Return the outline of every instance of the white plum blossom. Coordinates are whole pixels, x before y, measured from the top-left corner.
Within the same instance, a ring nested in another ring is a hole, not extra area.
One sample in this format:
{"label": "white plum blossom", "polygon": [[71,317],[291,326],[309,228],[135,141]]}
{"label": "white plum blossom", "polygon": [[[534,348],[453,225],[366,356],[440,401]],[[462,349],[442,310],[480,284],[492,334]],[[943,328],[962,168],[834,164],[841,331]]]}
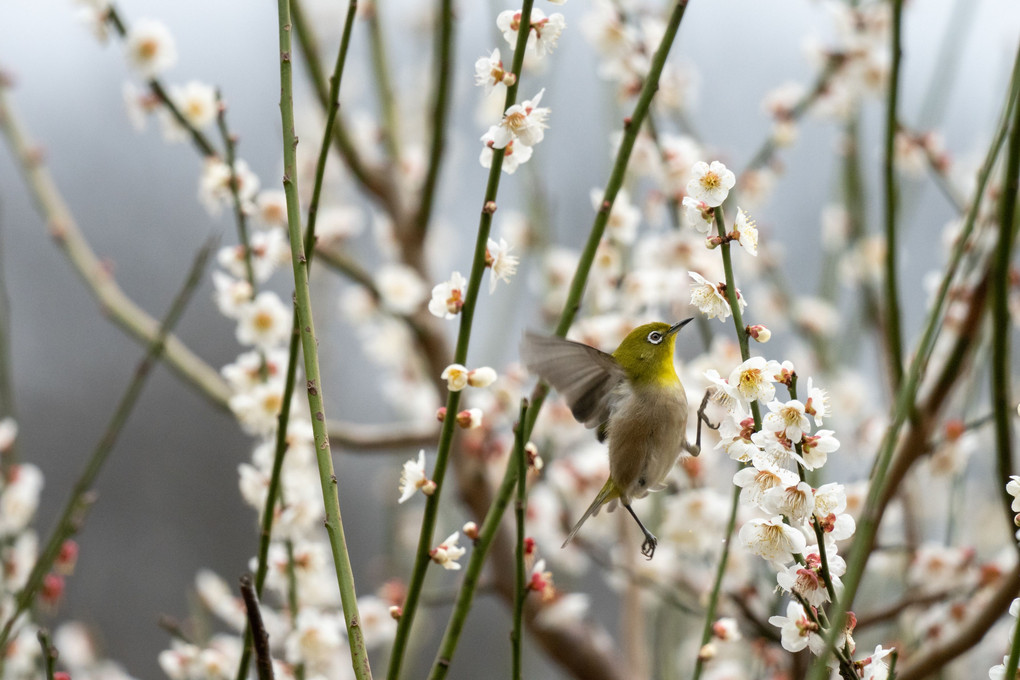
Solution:
{"label": "white plum blossom", "polygon": [[148,79],[154,78],[176,64],[178,55],[173,37],[166,25],[159,21],[150,19],[139,19],[128,31],[125,40],[128,62],[141,77]]}
{"label": "white plum blossom", "polygon": [[279,414],[282,407],[284,387],[282,378],[257,383],[246,390],[232,395],[227,404],[244,430],[253,435],[269,436],[276,430]]}
{"label": "white plum blossom", "polygon": [[[265,228],[287,228],[287,209],[285,191],[276,189],[260,191],[254,201],[255,209],[253,215],[255,219],[255,225]],[[321,236],[321,226],[324,211],[320,209],[316,224],[316,237]]]}
{"label": "white plum blossom", "polygon": [[212,272],[212,276],[215,292],[213,297],[221,314],[232,319],[239,318],[244,305],[250,302],[253,294],[251,285],[245,280],[241,278],[235,278],[223,272],[217,270]]}
{"label": "white plum blossom", "polygon": [[238,342],[243,345],[256,347],[267,350],[282,344],[290,339],[293,309],[282,302],[274,291],[262,291],[249,303],[242,306],[238,319],[236,334]]}
{"label": "white plum blossom", "polygon": [[690,196],[683,197],[682,205],[684,210],[683,214],[687,224],[702,234],[708,235],[715,226],[714,217],[709,206],[703,202],[695,199]]}
{"label": "white plum blossom", "polygon": [[757,256],[758,252],[758,231],[755,221],[751,219],[747,212],[738,207],[738,213],[735,221],[733,230],[737,237],[738,242],[751,256]]}
{"label": "white plum blossom", "polygon": [[500,49],[496,47],[489,56],[480,57],[475,63],[475,79],[476,85],[484,87],[485,95],[489,95],[495,89],[501,85],[507,86],[513,83],[516,79],[513,73],[504,69],[500,56]]}
{"label": "white plum blossom", "polygon": [[761,505],[768,512],[775,515],[783,515],[791,521],[798,522],[808,519],[814,511],[814,500],[812,487],[807,482],[800,482],[794,485],[784,487],[780,486],[774,487],[765,493]]}
{"label": "white plum blossom", "polygon": [[824,389],[813,386],[813,380],[810,376],[807,381],[807,391],[808,397],[805,403],[805,412],[811,415],[816,425],[820,427],[824,424],[824,419],[831,416],[832,412],[828,393]]}
{"label": "white plum blossom", "polygon": [[735,174],[719,161],[713,161],[710,165],[702,160],[693,165],[692,170],[693,178],[687,183],[687,191],[688,195],[710,207],[717,207],[725,201],[729,191],[735,184]]}
{"label": "white plum blossom", "polygon": [[455,392],[463,390],[468,384],[468,377],[469,371],[464,365],[454,363],[445,368],[441,375],[442,379],[447,381],[447,386],[450,391]]}
{"label": "white plum blossom", "polygon": [[780,368],[780,363],[757,356],[746,360],[732,370],[725,385],[732,391],[734,397],[744,409],[748,409],[751,402],[758,400],[767,403],[773,400],[775,393],[775,387],[773,383]]}
{"label": "white plum blossom", "polygon": [[[227,164],[216,158],[209,158],[205,163],[200,179],[198,196],[200,201],[212,217],[218,217],[225,206],[233,210],[234,201],[231,189],[231,169]],[[250,169],[247,163],[242,158],[234,162],[234,174],[236,178],[236,189],[242,208],[246,212],[254,212],[254,199],[258,192],[260,184],[259,178]]]}
{"label": "white plum blossom", "polygon": [[733,475],[733,484],[742,489],[740,496],[741,502],[752,504],[760,506],[769,490],[778,487],[782,488],[797,484],[798,480],[797,475],[789,470],[774,465],[761,467],[751,466],[744,467]]}
{"label": "white plum blossom", "polygon": [[[767,405],[770,412],[763,417],[762,426],[765,431],[772,432],[783,438],[787,439],[793,443],[800,443],[804,432],[809,431],[810,423],[805,413],[803,404],[798,400],[790,400],[784,403],[772,399]],[[774,387],[768,383],[772,390],[774,395]]]}
{"label": "white plum blossom", "polygon": [[[561,14],[555,13],[547,17],[541,9],[533,8],[530,15],[530,31],[527,41],[527,49],[535,52],[538,57],[542,57],[552,52],[556,46],[558,39],[565,27],[565,17]],[[522,17],[520,10],[506,10],[497,15],[497,27],[502,33],[504,38],[511,47],[515,47]]]}
{"label": "white plum blossom", "polygon": [[[605,233],[612,241],[624,245],[632,245],[636,239],[638,226],[641,220],[641,210],[630,201],[629,193],[621,187],[615,198],[606,225]],[[602,208],[604,193],[602,189],[593,188],[590,193],[592,205],[598,211]]]}
{"label": "white plum blossom", "polygon": [[428,306],[430,313],[440,318],[451,319],[460,313],[466,295],[467,281],[460,272],[454,271],[450,280],[436,285],[432,291],[432,296]]}
{"label": "white plum blossom", "polygon": [[399,486],[401,494],[398,503],[403,503],[408,500],[420,489],[427,495],[434,493],[436,486],[435,482],[429,480],[425,473],[425,453],[423,449],[419,452],[417,460],[413,459],[407,461],[403,464]]}
{"label": "white plum blossom", "polygon": [[[722,322],[731,315],[731,309],[728,300],[723,292],[725,284],[712,284],[700,274],[689,270],[689,276],[694,282],[690,290],[690,302],[709,318],[718,318]],[[738,304],[741,310],[746,306],[746,302],[738,292]]]}
{"label": "white plum blossom", "polygon": [[[183,86],[171,85],[168,94],[175,107],[191,127],[200,130],[211,124],[216,118],[218,110],[216,92],[213,86],[197,81],[190,81]],[[163,124],[163,132],[164,140],[170,142],[179,142],[187,139],[187,131],[178,121],[168,109],[162,109],[160,118]]]}
{"label": "white plum blossom", "polygon": [[485,259],[486,266],[490,269],[490,277],[489,290],[490,294],[494,293],[499,280],[509,283],[512,277],[516,273],[519,262],[519,258],[510,254],[511,249],[505,239],[501,238],[498,243],[488,238]]}
{"label": "white plum blossom", "polygon": [[[534,98],[509,107],[505,112],[502,121],[497,125],[492,127],[481,140],[495,148],[503,148],[510,142],[515,140],[524,146],[532,147],[542,141],[544,137],[544,130],[548,127],[545,121],[550,113],[550,109],[538,106],[544,93],[544,88]],[[490,143],[485,137],[491,134],[492,138]]]}
{"label": "white plum blossom", "polygon": [[429,554],[433,561],[448,570],[460,570],[461,566],[458,561],[465,553],[466,549],[458,545],[460,533],[459,531],[452,534],[436,547],[431,550]]}
{"label": "white plum blossom", "polygon": [[781,516],[775,516],[770,519],[751,519],[742,526],[739,532],[739,539],[742,545],[752,553],[761,557],[777,565],[786,565],[794,559],[794,555],[802,553],[806,546],[806,539],[802,533],[784,522]]}
{"label": "white plum blossom", "polygon": [[818,626],[809,619],[802,605],[796,602],[788,603],[786,616],[773,616],[769,618],[769,623],[781,629],[781,643],[784,649],[790,652],[798,652],[810,646],[813,652],[817,653],[823,649],[825,644],[818,632]]}
{"label": "white plum blossom", "polygon": [[[519,167],[530,159],[533,153],[532,147],[512,140],[504,146],[503,160],[500,169],[510,175],[514,174]],[[481,165],[486,168],[491,168],[492,160],[494,152],[492,143],[495,138],[494,130],[498,129],[494,126],[481,138],[484,144],[479,160]]]}
{"label": "white plum blossom", "polygon": [[1020,476],[1016,475],[1012,475],[1009,482],[1006,485],[1006,490],[1009,495],[1013,497],[1011,505],[1011,510],[1014,512],[1020,513]]}
{"label": "white plum blossom", "polygon": [[427,293],[426,286],[417,272],[412,267],[399,263],[389,263],[382,266],[376,274],[375,283],[380,295],[384,307],[397,314],[406,315],[413,314],[425,300]]}
{"label": "white plum blossom", "polygon": [[31,463],[12,465],[5,475],[3,487],[0,491],[0,536],[10,537],[24,530],[35,515],[39,502],[39,496],[44,484],[43,474],[39,468]]}
{"label": "white plum blossom", "polygon": [[[340,205],[333,205],[324,208],[320,208],[317,216],[315,230],[317,245],[334,244],[353,238],[361,234],[364,228],[363,214],[361,210],[352,206]],[[286,227],[286,220],[282,226]]]}
{"label": "white plum blossom", "polygon": [[801,444],[801,461],[806,469],[813,470],[821,467],[825,464],[828,454],[836,451],[839,447],[839,441],[833,437],[833,430],[819,430],[813,435],[804,435]]}

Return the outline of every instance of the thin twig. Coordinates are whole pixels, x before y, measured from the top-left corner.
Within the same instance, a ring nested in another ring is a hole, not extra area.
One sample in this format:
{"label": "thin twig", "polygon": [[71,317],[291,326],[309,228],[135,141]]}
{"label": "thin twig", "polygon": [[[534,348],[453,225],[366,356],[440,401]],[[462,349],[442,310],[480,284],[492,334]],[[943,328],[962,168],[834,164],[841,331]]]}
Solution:
{"label": "thin twig", "polygon": [[269,642],[269,636],[262,619],[259,603],[251,574],[244,574],[240,579],[240,588],[245,605],[248,625],[252,633],[256,659],[256,669],[259,680],[273,680],[274,675]]}
{"label": "thin twig", "polygon": [[[205,157],[215,157],[219,155],[216,149],[203,132],[199,130],[185,117],[176,104],[168,94],[161,80],[157,78],[150,78],[147,82],[153,94],[171,114],[177,123],[187,130],[194,144]],[[106,18],[120,38],[124,40],[127,36],[128,29],[116,6],[112,4],[108,8]]]}
{"label": "thin twig", "polygon": [[516,540],[515,578],[513,618],[513,625],[511,635],[511,680],[522,680],[522,671],[521,658],[523,634],[523,615],[525,599],[528,593],[526,586],[526,563],[525,546],[526,524],[525,515],[527,499],[527,463],[525,449],[525,442],[520,432],[524,425],[528,404],[526,399],[522,399],[516,427],[519,433],[515,436],[513,456],[517,467],[517,491],[515,503]]}
{"label": "thin twig", "polygon": [[903,0],[892,0],[891,53],[891,68],[889,78],[886,113],[883,167],[885,244],[884,271],[884,325],[890,361],[890,384],[894,392],[903,381],[903,355],[897,268],[896,258],[899,254],[897,246],[897,221],[898,193],[895,170],[895,140],[897,132],[897,110],[901,56],[901,45]]}
{"label": "thin twig", "polygon": [[40,644],[44,668],[44,676],[45,680],[54,680],[55,663],[58,657],[58,652],[52,644],[49,632],[46,628],[40,628],[37,633],[37,638]]}

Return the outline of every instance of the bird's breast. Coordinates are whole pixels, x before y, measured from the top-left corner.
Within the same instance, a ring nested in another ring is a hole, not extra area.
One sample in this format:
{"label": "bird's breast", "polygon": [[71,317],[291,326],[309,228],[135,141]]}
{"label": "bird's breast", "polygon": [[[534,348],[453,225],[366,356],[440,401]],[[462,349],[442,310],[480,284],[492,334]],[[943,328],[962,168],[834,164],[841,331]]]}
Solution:
{"label": "bird's breast", "polygon": [[657,386],[640,388],[630,386],[619,395],[610,417],[607,430],[611,476],[620,488],[625,501],[631,498],[644,496],[648,491],[660,487],[681,453],[685,437],[688,405],[683,387],[678,383],[668,387]]}

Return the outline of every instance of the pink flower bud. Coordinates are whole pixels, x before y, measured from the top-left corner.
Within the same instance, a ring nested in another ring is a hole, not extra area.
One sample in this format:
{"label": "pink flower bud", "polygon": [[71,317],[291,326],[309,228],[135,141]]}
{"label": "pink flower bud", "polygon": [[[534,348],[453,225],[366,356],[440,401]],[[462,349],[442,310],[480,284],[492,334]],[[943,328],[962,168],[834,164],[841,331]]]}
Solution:
{"label": "pink flower bud", "polygon": [[749,336],[761,343],[767,343],[771,337],[771,331],[766,327],[757,323],[756,325],[748,326],[746,330]]}
{"label": "pink flower bud", "polygon": [[457,416],[457,424],[464,429],[474,429],[480,426],[482,422],[482,413],[481,409],[475,408],[460,411]]}
{"label": "pink flower bud", "polygon": [[390,616],[395,620],[399,620],[401,617],[403,612],[401,607],[396,605],[392,605],[389,609]]}
{"label": "pink flower bud", "polygon": [[421,486],[421,490],[425,495],[430,496],[434,494],[437,488],[435,481],[431,480],[426,480]]}
{"label": "pink flower bud", "polygon": [[462,528],[463,533],[472,540],[477,540],[479,533],[479,528],[475,522],[469,520]]}

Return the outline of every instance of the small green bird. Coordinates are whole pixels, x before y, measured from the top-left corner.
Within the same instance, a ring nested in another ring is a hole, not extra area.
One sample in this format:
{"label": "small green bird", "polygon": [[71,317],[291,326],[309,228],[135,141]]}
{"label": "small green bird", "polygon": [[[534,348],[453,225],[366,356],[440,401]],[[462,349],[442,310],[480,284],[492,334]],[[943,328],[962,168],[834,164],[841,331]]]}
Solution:
{"label": "small green bird", "polygon": [[649,560],[654,553],[658,540],[642,523],[631,506],[631,501],[663,487],[665,479],[683,451],[695,456],[700,453],[700,428],[708,395],[703,401],[699,413],[697,441],[693,446],[686,438],[688,403],[685,391],[675,371],[673,357],[677,332],[693,319],[689,318],[673,325],[658,322],[641,325],[631,331],[611,355],[593,347],[561,338],[526,333],[521,346],[521,356],[526,367],[557,390],[566,400],[575,418],[589,428],[596,428],[599,441],[608,441],[610,469],[609,478],[581,518],[572,528],[563,545],[570,542],[587,519],[598,512],[602,505],[618,499],[639,525],[645,537],[641,552]]}

